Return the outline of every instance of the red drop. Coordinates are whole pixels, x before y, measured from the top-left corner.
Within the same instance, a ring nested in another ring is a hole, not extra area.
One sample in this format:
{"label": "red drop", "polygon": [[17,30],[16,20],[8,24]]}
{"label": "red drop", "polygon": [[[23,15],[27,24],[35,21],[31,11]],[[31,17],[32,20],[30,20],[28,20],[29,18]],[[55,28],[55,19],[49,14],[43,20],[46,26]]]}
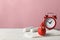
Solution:
{"label": "red drop", "polygon": [[42,36],[45,36],[46,32],[46,29],[44,25],[43,24],[42,22],[41,27],[38,28],[38,34]]}

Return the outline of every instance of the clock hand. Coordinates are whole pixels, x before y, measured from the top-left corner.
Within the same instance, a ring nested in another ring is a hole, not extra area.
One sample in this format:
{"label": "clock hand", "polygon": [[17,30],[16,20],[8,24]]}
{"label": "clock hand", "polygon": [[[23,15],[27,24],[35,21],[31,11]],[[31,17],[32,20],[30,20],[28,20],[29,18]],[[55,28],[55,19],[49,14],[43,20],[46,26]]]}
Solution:
{"label": "clock hand", "polygon": [[51,24],[53,22],[51,21],[48,23]]}

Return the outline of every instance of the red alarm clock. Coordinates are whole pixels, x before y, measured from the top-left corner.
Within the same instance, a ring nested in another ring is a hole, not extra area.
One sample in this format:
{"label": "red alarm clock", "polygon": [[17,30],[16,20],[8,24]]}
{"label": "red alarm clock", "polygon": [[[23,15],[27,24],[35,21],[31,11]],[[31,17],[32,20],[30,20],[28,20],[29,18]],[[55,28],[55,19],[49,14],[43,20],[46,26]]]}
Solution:
{"label": "red alarm clock", "polygon": [[50,30],[55,28],[56,26],[56,19],[57,19],[56,15],[51,16],[45,15],[44,20],[41,24],[39,28],[38,29],[38,34],[44,36],[46,33],[46,28]]}
{"label": "red alarm clock", "polygon": [[55,28],[56,26],[56,19],[57,19],[56,15],[51,16],[45,15],[44,20],[45,27],[50,30]]}

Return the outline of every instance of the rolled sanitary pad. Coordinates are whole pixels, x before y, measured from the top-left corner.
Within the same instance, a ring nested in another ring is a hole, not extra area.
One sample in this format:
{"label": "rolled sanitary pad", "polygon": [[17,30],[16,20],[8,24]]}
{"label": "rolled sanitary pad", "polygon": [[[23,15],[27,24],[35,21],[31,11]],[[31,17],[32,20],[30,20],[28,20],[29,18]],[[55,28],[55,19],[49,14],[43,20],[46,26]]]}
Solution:
{"label": "rolled sanitary pad", "polygon": [[35,26],[30,26],[25,28],[24,27],[23,32],[30,32],[30,28],[31,29]]}
{"label": "rolled sanitary pad", "polygon": [[24,32],[37,32],[38,28],[39,27],[29,26],[31,27],[24,28],[23,31]]}
{"label": "rolled sanitary pad", "polygon": [[37,34],[38,28],[38,27],[31,26],[23,29],[24,35],[24,37],[30,38],[37,37],[38,33]]}

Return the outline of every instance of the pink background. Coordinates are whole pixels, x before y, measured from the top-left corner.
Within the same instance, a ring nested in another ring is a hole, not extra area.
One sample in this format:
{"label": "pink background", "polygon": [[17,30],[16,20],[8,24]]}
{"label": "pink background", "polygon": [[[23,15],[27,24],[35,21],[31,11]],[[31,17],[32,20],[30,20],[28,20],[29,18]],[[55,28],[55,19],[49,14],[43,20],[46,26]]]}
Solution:
{"label": "pink background", "polygon": [[32,26],[39,26],[43,18],[46,13],[51,12],[57,14],[58,19],[57,20],[57,24],[56,28],[60,28],[60,24],[59,26],[60,22],[60,17],[59,19],[60,15],[60,0],[0,0],[0,27],[3,28],[21,28],[30,26],[34,25]]}

